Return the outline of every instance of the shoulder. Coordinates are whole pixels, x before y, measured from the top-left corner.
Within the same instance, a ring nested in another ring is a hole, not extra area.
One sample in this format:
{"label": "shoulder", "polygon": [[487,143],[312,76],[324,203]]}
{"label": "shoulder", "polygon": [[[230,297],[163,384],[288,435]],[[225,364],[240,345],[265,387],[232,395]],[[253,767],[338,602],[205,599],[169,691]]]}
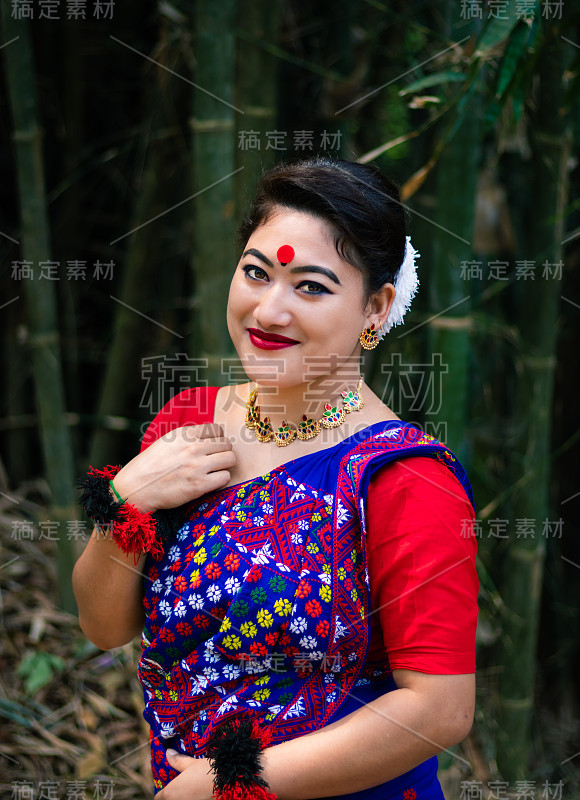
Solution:
{"label": "shoulder", "polygon": [[474,560],[477,548],[474,527],[474,509],[465,489],[450,469],[435,459],[423,455],[399,460],[380,469],[371,479],[366,498],[366,511],[369,537],[379,536],[381,540],[387,531],[389,538],[398,538],[402,541],[429,548],[435,544],[443,551],[467,556]]}
{"label": "shoulder", "polygon": [[427,455],[413,455],[407,457],[403,457],[387,464],[376,472],[372,479],[378,483],[393,482],[413,484],[430,479],[434,480],[438,483],[459,482],[450,469],[438,459]]}
{"label": "shoulder", "polygon": [[402,493],[409,499],[414,498],[417,502],[426,504],[434,500],[448,504],[471,505],[465,489],[451,470],[437,459],[429,456],[416,455],[415,456],[398,459],[380,468],[372,475],[368,490],[368,497],[388,499],[398,497],[400,501]]}
{"label": "shoulder", "polygon": [[145,432],[141,446],[141,452],[158,439],[170,431],[182,426],[208,423],[213,421],[216,397],[220,387],[214,386],[187,388],[172,397],[155,416]]}

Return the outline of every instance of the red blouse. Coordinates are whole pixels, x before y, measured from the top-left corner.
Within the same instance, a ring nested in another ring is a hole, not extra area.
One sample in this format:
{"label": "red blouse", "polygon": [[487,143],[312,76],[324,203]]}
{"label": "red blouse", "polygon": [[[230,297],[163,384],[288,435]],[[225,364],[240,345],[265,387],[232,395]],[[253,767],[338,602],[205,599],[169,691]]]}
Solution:
{"label": "red blouse", "polygon": [[[369,661],[383,657],[386,648],[391,669],[403,668],[433,674],[458,674],[475,672],[475,639],[478,609],[478,580],[475,564],[477,545],[472,526],[474,517],[473,509],[462,486],[449,469],[434,459],[423,456],[415,456],[391,463],[377,470],[370,480],[366,503],[368,571],[371,590],[371,631]],[[149,426],[142,441],[141,452],[159,438],[177,427],[213,422],[216,398],[219,386],[186,390],[173,397],[156,416]]]}

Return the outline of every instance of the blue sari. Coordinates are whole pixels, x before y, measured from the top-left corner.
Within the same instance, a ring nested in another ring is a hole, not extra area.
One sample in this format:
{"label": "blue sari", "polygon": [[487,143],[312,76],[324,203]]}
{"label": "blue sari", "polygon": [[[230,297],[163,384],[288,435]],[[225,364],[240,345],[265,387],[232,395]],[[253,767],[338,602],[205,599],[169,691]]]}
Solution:
{"label": "blue sari", "polygon": [[[438,459],[455,473],[473,505],[471,488],[462,466],[445,446],[410,424],[390,421],[376,423],[330,448],[300,457],[254,479],[207,494],[187,505],[186,521],[167,545],[162,560],[146,559],[146,583],[143,601],[146,615],[139,672],[145,699],[144,717],[149,722],[155,792],[179,774],[166,761],[165,752],[169,747],[194,757],[201,757],[216,726],[242,712],[252,713],[270,730],[272,745],[315,731],[395,688],[387,652],[381,661],[368,662],[370,597],[366,559],[364,501],[372,472],[396,459],[422,455]],[[352,800],[388,800],[443,799],[437,776],[436,756],[410,771],[382,785],[342,797]]]}

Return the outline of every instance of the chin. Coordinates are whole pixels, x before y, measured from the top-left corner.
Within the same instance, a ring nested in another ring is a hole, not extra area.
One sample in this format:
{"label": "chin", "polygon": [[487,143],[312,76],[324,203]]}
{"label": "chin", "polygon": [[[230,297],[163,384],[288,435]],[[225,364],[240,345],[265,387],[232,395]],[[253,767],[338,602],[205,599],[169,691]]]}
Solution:
{"label": "chin", "polygon": [[246,353],[241,360],[244,371],[250,380],[257,383],[261,386],[275,386],[281,388],[287,388],[305,382],[306,378],[302,374],[300,370],[292,369],[288,370],[285,360],[275,353],[273,353],[264,358],[256,357],[253,353],[248,356]]}
{"label": "chin", "polygon": [[243,364],[245,373],[251,381],[257,383],[261,386],[275,386],[279,388],[287,388],[304,382],[304,377],[290,374],[280,374],[279,369],[273,369],[271,365],[264,365],[263,367],[253,362],[250,366]]}
{"label": "chin", "polygon": [[295,358],[291,359],[294,363],[291,367],[285,349],[268,351],[236,346],[237,353],[245,373],[250,380],[265,386],[269,385],[282,387],[295,385],[306,380],[302,375],[302,370],[297,368]]}

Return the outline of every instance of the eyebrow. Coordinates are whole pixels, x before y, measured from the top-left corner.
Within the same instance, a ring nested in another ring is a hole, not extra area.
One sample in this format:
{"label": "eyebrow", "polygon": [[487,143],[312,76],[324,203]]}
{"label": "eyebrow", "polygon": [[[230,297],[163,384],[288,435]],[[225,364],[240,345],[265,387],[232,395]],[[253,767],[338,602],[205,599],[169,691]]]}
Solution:
{"label": "eyebrow", "polygon": [[[291,273],[302,273],[311,272],[324,275],[340,286],[342,285],[335,273],[329,269],[324,267],[312,265],[296,267],[289,268]],[[242,257],[249,255],[253,255],[270,267],[274,267],[273,263],[262,253],[258,250],[254,248],[250,248],[244,252]]]}
{"label": "eyebrow", "polygon": [[254,248],[250,248],[244,252],[242,257],[249,255],[254,255],[268,265],[268,266],[273,267],[273,263],[262,253],[258,250]]}

